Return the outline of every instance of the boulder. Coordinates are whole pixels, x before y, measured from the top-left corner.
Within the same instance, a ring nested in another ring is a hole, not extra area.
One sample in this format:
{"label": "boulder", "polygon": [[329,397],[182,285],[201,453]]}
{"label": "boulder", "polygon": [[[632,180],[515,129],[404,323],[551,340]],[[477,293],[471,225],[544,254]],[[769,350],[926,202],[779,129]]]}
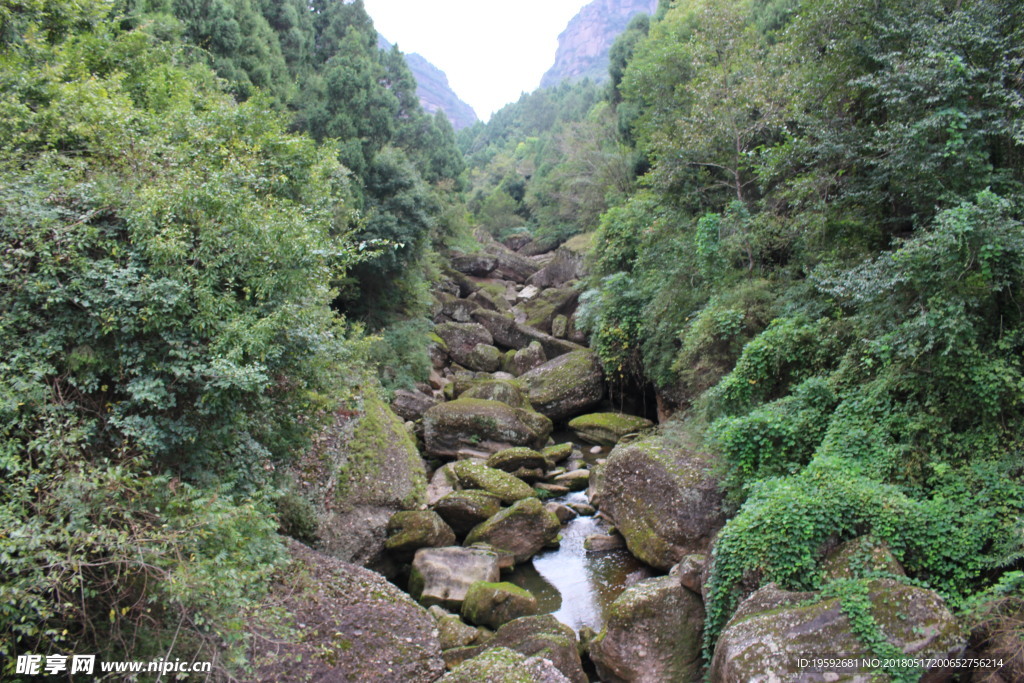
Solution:
{"label": "boulder", "polygon": [[472,370],[488,373],[498,371],[501,365],[502,353],[494,346],[487,344],[477,344],[465,358],[465,366]]}
{"label": "boulder", "polygon": [[566,338],[569,333],[569,318],[564,315],[560,314],[553,317],[551,324],[551,334],[557,338],[562,339]]}
{"label": "boulder", "polygon": [[893,555],[884,541],[868,535],[859,537],[844,543],[828,554],[822,564],[822,578],[825,582],[836,579],[862,578],[871,573],[885,572],[897,576],[906,576],[903,567]]}
{"label": "boulder", "polygon": [[564,524],[578,516],[578,513],[568,506],[555,502],[545,503],[545,509],[553,513],[558,519],[560,523]]}
{"label": "boulder", "polygon": [[549,661],[539,657],[528,657],[506,648],[494,648],[461,663],[440,679],[440,683],[566,683],[570,681]]}
{"label": "boulder", "polygon": [[520,501],[495,515],[472,530],[466,538],[466,545],[482,542],[513,553],[516,563],[524,562],[541,550],[548,543],[558,536],[561,526],[556,516],[545,508],[537,498],[530,498]]}
{"label": "boulder", "polygon": [[545,457],[539,452],[530,448],[518,447],[500,451],[491,455],[487,461],[487,466],[507,472],[513,473],[521,469],[532,469],[539,468],[543,470],[547,469],[549,464]]}
{"label": "boulder", "polygon": [[619,549],[625,547],[625,542],[621,535],[617,534],[594,534],[586,537],[584,541],[584,547],[587,551],[594,552],[601,552]]}
{"label": "boulder", "polygon": [[512,475],[502,471],[489,467],[483,463],[476,461],[464,460],[452,464],[451,469],[457,480],[460,487],[464,489],[478,489],[489,492],[499,498],[502,503],[510,504],[527,499],[536,499],[536,493],[531,487]]}
{"label": "boulder", "polygon": [[472,378],[474,379],[460,379],[455,382],[454,392],[456,397],[498,401],[513,407],[532,410],[526,391],[519,383],[511,380]]}
{"label": "boulder", "polygon": [[585,251],[563,246],[556,250],[552,261],[538,271],[527,280],[527,284],[535,285],[543,288],[560,287],[573,280],[579,279],[585,274],[584,259]]}
{"label": "boulder", "polygon": [[433,474],[428,485],[426,495],[426,501],[429,506],[433,506],[445,496],[456,490],[457,480],[455,475],[451,472],[450,464],[438,468]]}
{"label": "boulder", "polygon": [[[462,662],[494,648],[507,648],[526,656],[542,657],[552,662],[567,679],[576,683],[586,683],[588,679],[583,670],[576,634],[573,630],[550,615],[522,617],[509,622],[499,628],[490,640],[481,646],[467,647],[454,655]],[[451,663],[452,657],[445,660]]]}
{"label": "boulder", "polygon": [[678,578],[682,586],[700,595],[703,595],[703,577],[708,560],[707,555],[695,553],[687,555],[676,565],[670,570],[669,575]]}
{"label": "boulder", "polygon": [[387,528],[388,537],[385,543],[385,548],[400,558],[411,558],[414,552],[420,548],[452,546],[455,542],[455,534],[439,515],[430,510],[399,511],[390,518]]}
{"label": "boulder", "polygon": [[435,299],[440,306],[439,316],[435,318],[435,322],[442,322],[446,319],[461,323],[468,323],[472,322],[472,313],[481,306],[471,299],[460,298],[450,294],[442,292],[435,295]]}
{"label": "boulder", "polygon": [[697,450],[669,444],[656,433],[643,439],[617,446],[592,478],[590,501],[612,520],[633,554],[646,563],[666,571],[689,553],[707,551],[711,540],[724,523],[725,517],[721,510],[722,496],[715,473],[715,462],[712,457]]}
{"label": "boulder", "polygon": [[[672,576],[644,580],[628,588],[610,605],[605,626],[591,645],[590,654],[602,681],[609,683],[636,681],[653,683],[701,681],[701,657],[703,624],[706,614],[699,596],[682,587]],[[744,681],[762,680],[751,677]]]}
{"label": "boulder", "polygon": [[[531,297],[524,297],[524,300],[514,308],[524,316],[523,322],[527,325],[547,333],[552,333],[552,323],[555,317],[560,315],[567,316],[573,313],[578,303],[579,297],[579,292],[571,288],[555,288],[543,290]],[[525,294],[526,290],[520,294]]]}
{"label": "boulder", "polygon": [[[865,666],[854,670],[814,672],[814,678],[805,678],[812,673],[797,660],[810,654],[840,656],[845,659],[876,657],[851,630],[851,624],[838,599],[811,593],[791,593],[771,583],[754,593],[741,604],[718,638],[709,676],[717,683],[737,683],[755,680],[807,680],[877,681],[881,673]],[[849,581],[850,586],[866,590],[870,605],[870,620],[885,639],[909,657],[945,660],[958,658],[965,646],[965,636],[940,597],[933,591],[887,579]],[[954,671],[933,669],[924,672],[920,680],[927,683],[949,680]]]}
{"label": "boulder", "polygon": [[302,681],[356,681],[381,680],[384,671],[391,680],[424,683],[435,682],[445,671],[433,618],[409,597],[378,574],[321,554],[295,542],[289,542],[287,549],[293,561],[280,570],[267,601],[288,618],[266,620],[267,628],[257,629],[252,642],[252,669],[246,679],[295,683]]}
{"label": "boulder", "polygon": [[516,377],[520,376],[533,369],[542,365],[547,361],[547,357],[539,341],[531,341],[527,347],[515,351],[511,360],[508,371]]}
{"label": "boulder", "polygon": [[443,276],[453,285],[451,293],[456,294],[460,297],[464,298],[468,298],[481,288],[470,276],[450,268],[443,268]]}
{"label": "boulder", "polygon": [[429,455],[455,457],[486,457],[492,453],[514,446],[542,447],[552,430],[552,423],[548,418],[536,412],[492,400],[461,397],[457,400],[437,405],[427,411],[423,418],[425,449]]}
{"label": "boulder", "polygon": [[586,442],[599,445],[614,446],[623,436],[654,427],[654,423],[641,417],[616,413],[592,413],[576,417],[568,423],[569,428],[582,440]]}
{"label": "boulder", "polygon": [[409,583],[409,594],[425,606],[438,605],[456,610],[460,608],[470,586],[479,581],[497,582],[501,579],[497,553],[479,548],[450,547],[446,548],[426,548],[418,550],[414,556]]}
{"label": "boulder", "polygon": [[460,273],[467,275],[481,277],[486,277],[495,269],[498,264],[498,260],[494,255],[481,252],[480,253],[463,255],[455,255],[451,257],[450,262],[453,269]]}
{"label": "boulder", "polygon": [[434,509],[452,529],[459,536],[463,536],[476,526],[499,512],[501,508],[501,499],[489,492],[478,490],[463,490],[450,493],[441,498],[434,505]]}
{"label": "boulder", "polygon": [[395,391],[394,398],[391,404],[392,410],[400,417],[404,420],[415,421],[419,420],[427,410],[437,404],[438,400],[421,392],[401,389]]}
{"label": "boulder", "polygon": [[563,354],[582,349],[583,347],[573,342],[557,338],[551,335],[517,322],[512,318],[497,312],[480,309],[473,313],[473,319],[487,329],[499,345],[514,349],[521,349],[527,347],[531,342],[536,341],[540,344],[548,358],[553,358]]}
{"label": "boulder", "polygon": [[448,354],[454,362],[466,366],[468,359],[472,357],[472,353],[478,344],[493,345],[494,339],[490,332],[482,325],[478,323],[453,323],[437,324],[434,329],[437,336],[443,340]]}
{"label": "boulder", "polygon": [[332,424],[317,436],[311,449],[298,460],[290,471],[295,490],[307,501],[315,516],[316,536],[323,551],[341,560],[361,565],[376,565],[385,559],[383,554],[388,521],[396,511],[416,509],[425,503],[426,476],[425,465],[405,424],[384,402],[375,388],[365,390],[361,413],[354,416],[339,412]]}
{"label": "boulder", "polygon": [[480,581],[471,585],[462,604],[461,615],[466,621],[482,626],[497,628],[514,619],[535,614],[538,607],[537,599],[527,590],[509,582],[491,582]]}
{"label": "boulder", "polygon": [[579,469],[557,475],[551,481],[556,485],[564,486],[571,491],[579,491],[587,489],[589,484],[590,474],[589,470],[585,469]]}
{"label": "boulder", "polygon": [[484,242],[485,251],[496,259],[496,265],[492,272],[492,276],[522,284],[539,270],[539,266],[527,258],[509,249],[496,241],[490,240]]}
{"label": "boulder", "polygon": [[442,650],[465,647],[469,646],[482,640],[481,630],[463,622],[459,616],[448,613],[438,605],[434,605],[428,611],[435,618]]}
{"label": "boulder", "polygon": [[573,452],[573,444],[566,442],[546,447],[541,452],[552,466],[561,462],[569,458]]}
{"label": "boulder", "polygon": [[501,293],[500,293],[481,288],[469,296],[468,300],[474,303],[478,308],[482,308],[504,314],[510,314],[512,310],[512,306]]}
{"label": "boulder", "polygon": [[519,379],[527,388],[529,399],[535,410],[554,420],[561,420],[578,414],[600,402],[605,393],[604,377],[600,362],[596,354],[588,350],[579,350],[557,357],[522,375]]}

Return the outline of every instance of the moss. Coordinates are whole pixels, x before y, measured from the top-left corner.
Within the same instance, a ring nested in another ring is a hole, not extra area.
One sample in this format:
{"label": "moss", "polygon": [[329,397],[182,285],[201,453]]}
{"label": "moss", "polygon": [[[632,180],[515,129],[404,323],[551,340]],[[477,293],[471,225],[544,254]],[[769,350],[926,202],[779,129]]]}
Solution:
{"label": "moss", "polygon": [[574,253],[583,255],[592,251],[595,233],[591,232],[574,236],[564,243],[562,247]]}
{"label": "moss", "polygon": [[414,442],[403,422],[382,399],[377,390],[372,388],[365,391],[362,414],[351,437],[344,446],[343,457],[336,474],[335,498],[342,506],[357,501],[377,502],[399,497],[398,503],[404,508],[413,508],[425,502],[426,481],[424,465]]}
{"label": "moss", "polygon": [[507,648],[492,648],[477,656],[463,662],[454,668],[444,679],[446,683],[532,683],[537,679],[522,667],[528,659],[521,654]]}
{"label": "moss", "polygon": [[562,443],[546,447],[541,452],[551,465],[556,464],[570,457],[572,453],[573,449],[572,443]]}
{"label": "moss", "polygon": [[531,487],[515,477],[505,472],[489,467],[483,463],[466,460],[453,463],[452,470],[461,486],[482,489],[497,496],[504,503],[508,504],[535,496],[535,492]]}
{"label": "moss", "polygon": [[532,409],[525,390],[519,382],[512,380],[478,379],[456,382],[455,389],[460,398],[472,398],[497,401],[513,407],[528,410]]}
{"label": "moss", "polygon": [[535,614],[538,606],[536,599],[530,591],[509,582],[490,582],[481,581],[471,584],[461,608],[462,617],[472,623],[485,626],[498,627],[514,619]]}
{"label": "moss", "polygon": [[530,469],[535,468],[547,469],[548,461],[540,452],[526,447],[515,447],[496,452],[487,459],[487,466],[510,473],[522,468]]}
{"label": "moss", "polygon": [[618,413],[593,413],[575,418],[569,422],[568,426],[585,440],[602,445],[613,445],[626,435],[653,427],[653,423],[645,418]]}

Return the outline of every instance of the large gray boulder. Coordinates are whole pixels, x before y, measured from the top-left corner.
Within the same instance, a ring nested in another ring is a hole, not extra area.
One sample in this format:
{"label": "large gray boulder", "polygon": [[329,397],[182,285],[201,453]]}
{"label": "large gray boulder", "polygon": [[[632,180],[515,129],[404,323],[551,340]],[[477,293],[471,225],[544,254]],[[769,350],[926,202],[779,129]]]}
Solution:
{"label": "large gray boulder", "polygon": [[[444,673],[444,664],[433,618],[409,597],[378,574],[338,560],[293,542],[288,547],[292,562],[280,571],[267,602],[287,614],[289,618],[263,622],[281,625],[258,629],[252,641],[251,680],[283,682],[392,680],[413,683],[432,683]],[[303,628],[293,628],[291,624],[301,624]]]}
{"label": "large gray boulder", "polygon": [[417,509],[425,503],[426,475],[424,463],[403,421],[385,404],[376,390],[367,388],[361,411],[355,416],[339,413],[333,423],[316,437],[313,446],[290,470],[294,490],[306,500],[315,519],[317,541],[323,551],[346,562],[377,566],[382,561],[388,521],[396,511]]}
{"label": "large gray boulder", "polygon": [[531,342],[536,341],[540,344],[548,358],[552,358],[584,348],[578,344],[563,339],[559,339],[547,333],[517,322],[511,317],[497,312],[483,309],[479,309],[473,313],[473,319],[487,329],[498,344],[511,349],[521,349],[527,347]]}
{"label": "large gray boulder", "polygon": [[391,406],[393,411],[404,420],[413,421],[421,419],[424,413],[439,402],[436,398],[427,395],[419,391],[400,389],[395,391]]}
{"label": "large gray boulder", "polygon": [[563,246],[556,250],[552,261],[538,271],[527,280],[527,284],[533,285],[543,288],[560,287],[573,280],[581,278],[585,273],[585,265],[584,251],[565,246]]}
{"label": "large gray boulder", "polygon": [[492,400],[465,398],[440,404],[428,410],[423,418],[425,449],[429,455],[452,457],[470,457],[485,458],[495,452],[515,446],[542,447],[553,429],[550,419],[536,412]]}
{"label": "large gray boulder", "polygon": [[524,374],[518,378],[527,388],[530,401],[535,410],[554,420],[561,420],[581,413],[599,403],[605,395],[604,375],[600,362],[596,354],[588,350],[579,350],[559,356]]}
{"label": "large gray boulder", "polygon": [[493,255],[481,252],[473,254],[455,255],[450,258],[451,265],[456,271],[465,275],[484,277],[491,273],[497,265],[497,258]]}
{"label": "large gray boulder", "polygon": [[454,322],[438,324],[434,328],[435,334],[442,339],[452,360],[461,365],[467,366],[468,361],[472,358],[477,345],[493,345],[494,339],[490,332],[482,325],[478,323],[459,323]]}
{"label": "large gray boulder", "polygon": [[542,365],[547,361],[547,356],[539,341],[531,341],[527,347],[515,351],[509,364],[508,371],[515,376],[518,377],[533,369]]}
{"label": "large gray boulder", "polygon": [[[835,655],[847,659],[869,659],[876,657],[852,631],[850,621],[838,598],[826,598],[813,593],[795,593],[784,591],[773,583],[749,596],[740,606],[719,637],[711,666],[711,680],[717,683],[743,683],[760,680],[855,681],[866,682],[880,680],[881,672],[866,665],[843,671],[813,671],[800,664],[801,657]],[[911,658],[955,659],[962,653],[967,639],[938,594],[933,591],[887,579],[857,581],[866,590],[870,603],[870,628],[877,628],[884,639]],[[936,668],[924,671],[919,681],[929,683],[950,680],[953,670]]]}
{"label": "large gray boulder", "polygon": [[408,592],[424,606],[438,605],[458,611],[471,585],[479,581],[496,582],[500,580],[499,558],[496,552],[479,548],[450,547],[446,548],[425,548],[417,551],[413,560]]}
{"label": "large gray boulder", "polygon": [[721,506],[723,498],[715,471],[715,459],[701,451],[667,443],[661,436],[654,434],[642,439],[617,446],[591,479],[591,499],[615,524],[633,554],[646,563],[666,571],[688,554],[707,550],[713,537],[726,521]]}
{"label": "large gray boulder", "polygon": [[639,682],[652,683],[681,683],[701,680],[701,656],[703,624],[705,613],[701,599],[683,586],[673,577],[661,577],[643,581],[626,589],[611,605],[605,626],[590,646],[590,654],[602,681],[609,683]]}
{"label": "large gray boulder", "polygon": [[508,380],[485,378],[475,378],[466,380],[458,378],[454,384],[454,393],[457,398],[471,398],[498,401],[516,408],[532,410],[526,391],[519,383],[513,380]]}
{"label": "large gray boulder", "polygon": [[575,311],[579,298],[579,292],[571,288],[554,288],[541,290],[538,295],[520,303],[513,309],[523,315],[523,324],[550,334],[553,333],[552,324],[555,317],[560,315],[568,317]]}
{"label": "large gray boulder", "polygon": [[516,563],[524,562],[541,550],[546,544],[556,538],[561,528],[558,518],[536,498],[527,498],[498,513],[472,530],[467,537],[465,543],[469,545],[480,542],[488,544],[498,549],[508,551],[514,555]]}

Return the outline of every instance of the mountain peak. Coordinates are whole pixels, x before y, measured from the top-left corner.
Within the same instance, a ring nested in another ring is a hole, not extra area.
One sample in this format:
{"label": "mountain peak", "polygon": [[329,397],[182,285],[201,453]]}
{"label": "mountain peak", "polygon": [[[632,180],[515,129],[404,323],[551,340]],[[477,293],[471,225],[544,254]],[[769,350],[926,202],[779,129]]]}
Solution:
{"label": "mountain peak", "polygon": [[[404,53],[405,60],[417,83],[417,96],[425,112],[433,114],[440,110],[445,113],[455,130],[469,127],[479,120],[476,112],[453,91],[444,72],[417,53]],[[381,49],[390,50],[392,45],[378,33],[378,44]]]}
{"label": "mountain peak", "polygon": [[577,81],[586,78],[600,82],[608,79],[609,52],[617,36],[626,29],[632,17],[640,13],[653,14],[658,7],[658,0],[594,0],[581,9],[560,35],[554,64],[542,78],[541,87],[553,87],[566,80]]}

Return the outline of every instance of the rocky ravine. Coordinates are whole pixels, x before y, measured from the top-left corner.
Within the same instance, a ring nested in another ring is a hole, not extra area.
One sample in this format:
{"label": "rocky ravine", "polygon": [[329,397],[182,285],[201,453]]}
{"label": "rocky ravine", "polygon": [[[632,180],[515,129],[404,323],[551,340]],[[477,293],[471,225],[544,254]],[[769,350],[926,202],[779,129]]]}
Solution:
{"label": "rocky ravine", "polygon": [[[603,681],[698,681],[707,673],[701,654],[705,583],[715,535],[724,523],[714,461],[708,455],[662,436],[644,418],[601,412],[605,391],[601,367],[574,323],[586,240],[577,239],[544,255],[522,238],[503,245],[480,233],[481,251],[452,256],[452,268],[435,294],[435,333],[428,348],[434,367],[428,382],[397,393],[390,408],[369,392],[361,415],[343,415],[292,474],[297,501],[305,502],[306,525],[294,522],[329,558],[296,543],[290,549],[296,560],[273,596],[295,616],[298,628],[260,635],[259,669],[282,680],[483,681],[588,681],[588,668]],[[538,601],[530,592],[502,579],[505,571],[558,543],[562,523],[595,509],[542,502],[550,496],[589,488],[591,502],[617,526],[614,535],[591,537],[590,550],[625,544],[634,555],[667,575],[634,583],[610,605],[602,632],[578,635],[549,615],[536,616]],[[835,651],[868,656],[835,599],[813,593],[791,594],[770,585],[747,596],[721,635],[709,673],[712,681],[791,680],[799,653]],[[857,545],[837,548],[822,566],[839,578],[863,582],[884,636],[909,652],[956,656],[964,639],[941,599],[931,591],[856,573],[882,569],[896,576],[903,572],[887,550],[867,541],[877,561],[865,567]],[[615,447],[593,470],[571,443],[556,444],[549,438],[556,426],[571,429],[581,441]],[[372,566],[407,591],[399,591],[376,574],[346,562]],[[948,680],[950,671],[926,671],[926,681]],[[872,671],[858,671],[845,680],[874,680]]]}

